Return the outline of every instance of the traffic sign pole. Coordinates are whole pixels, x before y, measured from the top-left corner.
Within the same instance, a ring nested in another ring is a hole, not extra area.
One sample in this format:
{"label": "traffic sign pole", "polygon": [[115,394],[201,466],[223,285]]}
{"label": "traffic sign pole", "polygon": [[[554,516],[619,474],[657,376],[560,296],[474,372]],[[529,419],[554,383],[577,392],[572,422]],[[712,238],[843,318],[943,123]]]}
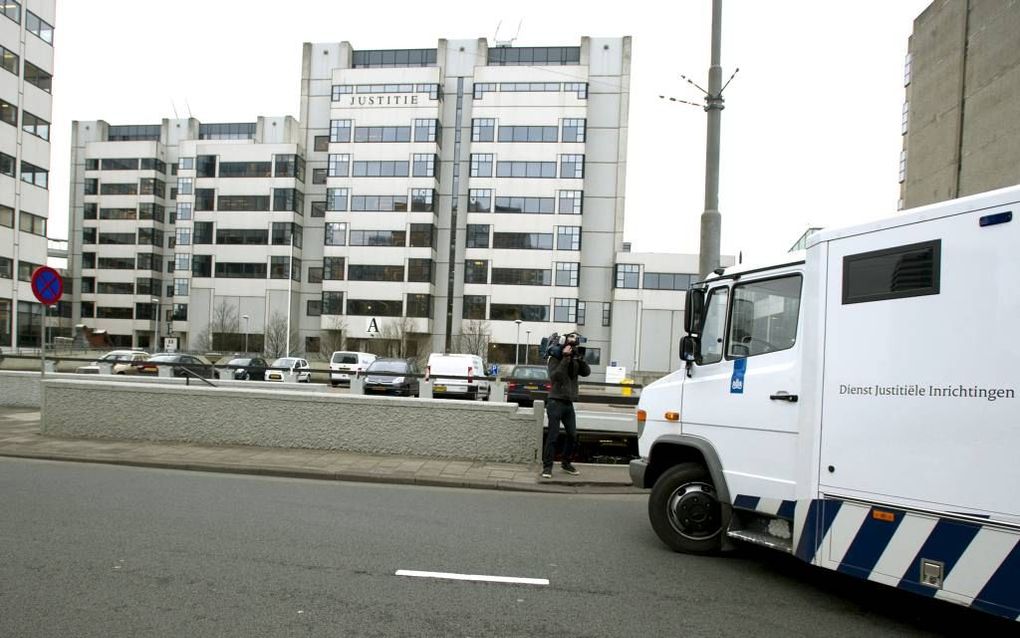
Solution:
{"label": "traffic sign pole", "polygon": [[55,306],[62,296],[63,292],[63,281],[59,272],[49,266],[40,266],[33,271],[31,278],[31,286],[33,293],[41,305],[40,347],[41,367],[41,376],[45,377],[45,366],[46,311],[49,306]]}

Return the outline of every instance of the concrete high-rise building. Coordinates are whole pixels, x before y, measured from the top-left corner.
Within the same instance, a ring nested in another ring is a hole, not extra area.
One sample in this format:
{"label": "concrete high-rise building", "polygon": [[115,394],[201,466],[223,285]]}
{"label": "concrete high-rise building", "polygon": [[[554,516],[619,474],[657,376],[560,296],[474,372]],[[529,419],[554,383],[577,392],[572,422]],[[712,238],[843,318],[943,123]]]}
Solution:
{"label": "concrete high-rise building", "polygon": [[43,309],[31,291],[29,280],[35,268],[47,263],[47,223],[49,215],[50,126],[52,107],[53,52],[55,12],[55,0],[0,0],[0,348],[39,347]]}
{"label": "concrete high-rise building", "polygon": [[901,208],[909,208],[1020,183],[1020,87],[1020,4],[998,0],[935,0],[915,19],[905,66],[905,101],[903,107],[903,148],[900,162]]}
{"label": "concrete high-rise building", "polygon": [[[697,258],[630,254],[623,240],[630,38],[583,38],[578,46],[490,47],[485,40],[441,40],[431,49],[357,50],[349,43],[304,44],[299,120],[266,117],[249,124],[202,124],[194,120],[165,120],[159,125],[111,126],[103,122],[75,122],[73,139],[70,265],[82,278],[76,290],[76,321],[107,331],[113,345],[151,347],[155,331],[188,349],[240,350],[244,333],[250,350],[269,349],[290,331],[292,352],[330,350],[343,340],[347,348],[406,356],[436,351],[479,351],[491,362],[535,361],[539,340],[553,332],[581,331],[598,375],[610,364],[666,371],[677,365],[675,349],[658,330],[674,328]],[[641,341],[643,327],[655,332]]]}

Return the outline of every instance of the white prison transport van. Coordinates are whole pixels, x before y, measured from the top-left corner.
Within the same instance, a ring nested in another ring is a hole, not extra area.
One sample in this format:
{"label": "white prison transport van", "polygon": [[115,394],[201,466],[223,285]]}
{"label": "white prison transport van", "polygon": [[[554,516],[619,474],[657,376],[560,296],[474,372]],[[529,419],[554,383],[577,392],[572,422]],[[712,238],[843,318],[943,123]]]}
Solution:
{"label": "white prison transport van", "polygon": [[816,565],[1014,619],[1020,619],[1020,336],[1020,186],[911,210],[887,220],[811,236],[806,250],[768,267],[737,266],[721,270],[689,291],[681,353],[685,367],[644,388],[638,408],[639,458],[630,464],[635,485],[651,488],[649,515],[657,535],[677,552],[708,553],[731,547],[733,539],[769,546]]}

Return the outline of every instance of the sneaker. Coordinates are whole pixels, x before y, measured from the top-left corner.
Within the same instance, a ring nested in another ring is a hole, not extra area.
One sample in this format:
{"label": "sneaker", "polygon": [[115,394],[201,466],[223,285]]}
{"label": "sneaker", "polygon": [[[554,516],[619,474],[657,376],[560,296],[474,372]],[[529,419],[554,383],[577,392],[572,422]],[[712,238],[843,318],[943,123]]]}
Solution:
{"label": "sneaker", "polygon": [[551,469],[547,469],[542,471],[541,478],[546,479],[551,479],[552,477],[552,473]]}
{"label": "sneaker", "polygon": [[579,473],[577,469],[571,464],[563,464],[562,467],[563,471],[571,475],[578,475]]}

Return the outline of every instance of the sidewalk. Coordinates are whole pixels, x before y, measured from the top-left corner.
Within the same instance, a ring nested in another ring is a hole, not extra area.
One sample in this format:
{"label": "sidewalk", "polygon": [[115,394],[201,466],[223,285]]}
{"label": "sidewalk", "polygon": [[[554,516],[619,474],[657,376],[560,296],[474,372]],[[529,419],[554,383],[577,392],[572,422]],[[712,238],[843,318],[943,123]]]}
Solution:
{"label": "sidewalk", "polygon": [[40,435],[40,411],[0,407],[0,456],[190,470],[329,480],[388,483],[554,493],[612,494],[644,492],[631,485],[627,465],[578,464],[579,476],[569,476],[556,467],[552,479],[544,480],[539,477],[540,468],[536,466],[391,456],[374,456],[333,451],[225,446],[209,446],[181,443],[155,443],[136,441],[56,438]]}

